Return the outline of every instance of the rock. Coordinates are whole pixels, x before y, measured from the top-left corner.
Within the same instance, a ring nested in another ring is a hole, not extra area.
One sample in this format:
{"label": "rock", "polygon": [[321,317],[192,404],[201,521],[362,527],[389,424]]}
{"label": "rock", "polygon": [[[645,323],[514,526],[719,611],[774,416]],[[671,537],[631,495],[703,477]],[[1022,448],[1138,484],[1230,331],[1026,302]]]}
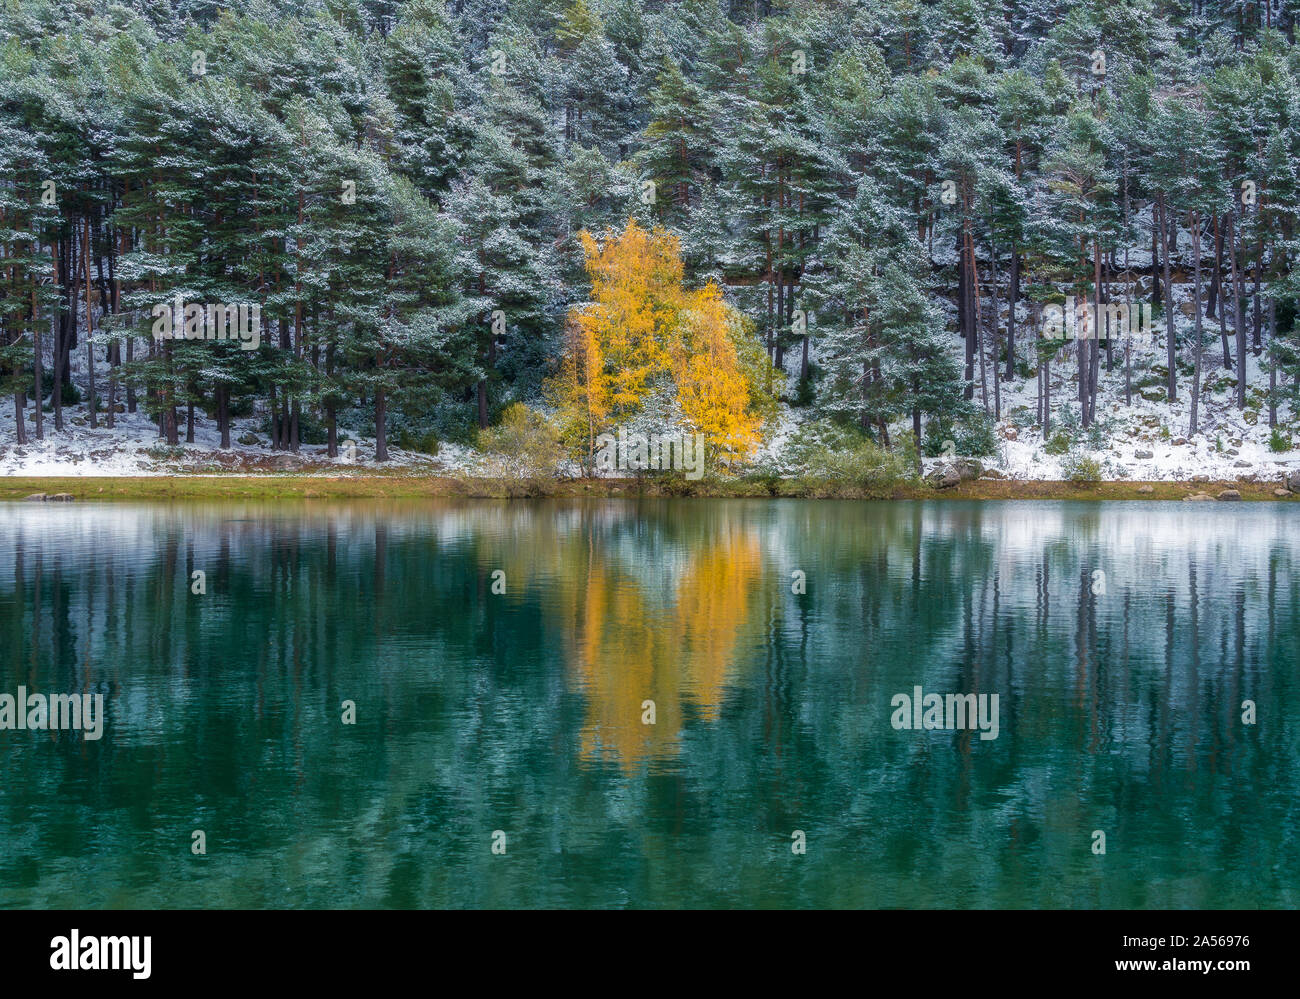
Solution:
{"label": "rock", "polygon": [[1183,498],[1185,502],[1194,502],[1213,501],[1213,497],[1205,493],[1197,493]]}
{"label": "rock", "polygon": [[1249,483],[1257,482],[1257,475],[1253,472],[1238,475],[1238,481]]}
{"label": "rock", "polygon": [[1277,488],[1273,490],[1273,495],[1278,498],[1284,498],[1293,494],[1289,490],[1284,488]]}
{"label": "rock", "polygon": [[1143,484],[1136,489],[1137,493],[1149,494],[1154,492],[1154,487],[1148,484]]}
{"label": "rock", "polygon": [[259,438],[254,434],[250,432],[244,434],[237,438],[237,443],[246,446],[257,446],[260,442]]}
{"label": "rock", "polygon": [[1257,424],[1259,416],[1259,412],[1254,410],[1245,410],[1243,413],[1243,419],[1246,424],[1253,426]]}
{"label": "rock", "polygon": [[62,493],[48,496],[47,499],[50,502],[72,502],[76,499],[72,494]]}
{"label": "rock", "polygon": [[1244,461],[1235,461],[1233,467],[1238,468],[1248,468],[1252,467],[1250,462]]}
{"label": "rock", "polygon": [[1186,438],[1182,437],[1177,437],[1172,440],[1172,445],[1177,446],[1185,446],[1188,442]]}
{"label": "rock", "polygon": [[1018,428],[1012,426],[1006,428],[1003,432],[1002,436],[1009,441],[1014,441],[1018,440]]}
{"label": "rock", "polygon": [[1145,450],[1137,450],[1134,454],[1135,459],[1140,460],[1149,460],[1154,458],[1153,452]]}
{"label": "rock", "polygon": [[1285,484],[1288,489],[1293,492],[1300,492],[1300,469],[1288,471],[1285,478]]}
{"label": "rock", "polygon": [[1241,495],[1239,491],[1235,489],[1224,489],[1215,497],[1220,501],[1241,501]]}
{"label": "rock", "polygon": [[962,481],[961,476],[956,468],[948,465],[942,465],[935,468],[928,478],[929,483],[935,488],[942,489],[954,487]]}
{"label": "rock", "polygon": [[1235,457],[1239,455],[1239,450],[1232,448],[1228,448],[1225,453],[1229,456]]}
{"label": "rock", "polygon": [[1231,438],[1229,441],[1230,446],[1237,448],[1243,447],[1243,440],[1239,438]]}
{"label": "rock", "polygon": [[25,497],[25,502],[43,502],[47,501],[47,495],[43,493],[37,493]]}
{"label": "rock", "polygon": [[1204,483],[1210,481],[1210,477],[1206,474],[1196,474],[1191,476],[1190,481],[1196,483]]}
{"label": "rock", "polygon": [[994,468],[984,469],[982,474],[982,478],[999,480],[1007,478],[1005,474],[999,470]]}
{"label": "rock", "polygon": [[954,463],[954,467],[958,474],[960,481],[968,481],[978,479],[983,471],[983,466],[978,460],[972,459],[957,459]]}

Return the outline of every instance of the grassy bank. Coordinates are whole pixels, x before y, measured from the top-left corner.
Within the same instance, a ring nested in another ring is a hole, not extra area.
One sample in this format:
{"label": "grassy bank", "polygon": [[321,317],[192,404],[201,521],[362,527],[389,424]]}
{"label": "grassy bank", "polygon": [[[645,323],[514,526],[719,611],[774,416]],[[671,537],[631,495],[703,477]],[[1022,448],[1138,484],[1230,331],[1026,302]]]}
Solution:
{"label": "grassy bank", "polygon": [[0,500],[22,500],[32,494],[67,494],[79,501],[249,500],[408,499],[435,497],[498,498],[555,497],[657,497],[915,499],[1181,500],[1198,492],[1216,496],[1222,489],[1237,489],[1244,501],[1279,501],[1273,494],[1279,483],[1211,482],[1102,482],[1085,484],[1056,481],[973,480],[941,491],[920,483],[864,485],[816,479],[704,479],[694,482],[678,479],[628,479],[522,483],[495,480],[391,475],[319,477],[286,475],[251,476],[78,478],[0,478]]}

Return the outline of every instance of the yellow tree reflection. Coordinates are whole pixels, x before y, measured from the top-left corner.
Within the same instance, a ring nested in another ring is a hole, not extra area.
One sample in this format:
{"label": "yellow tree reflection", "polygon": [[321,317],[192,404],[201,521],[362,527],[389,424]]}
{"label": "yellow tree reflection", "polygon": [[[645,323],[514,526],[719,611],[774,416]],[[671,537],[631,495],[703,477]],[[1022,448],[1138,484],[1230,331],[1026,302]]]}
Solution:
{"label": "yellow tree reflection", "polygon": [[[738,638],[746,628],[760,576],[760,547],[757,539],[740,527],[725,528],[691,558],[669,599],[656,601],[644,582],[601,561],[592,566],[578,618],[574,663],[575,677],[587,698],[587,719],[580,737],[583,759],[615,760],[629,771],[645,759],[667,757],[676,752],[688,703],[706,720],[716,720],[728,686]],[[646,701],[654,701],[654,724],[645,724]]]}

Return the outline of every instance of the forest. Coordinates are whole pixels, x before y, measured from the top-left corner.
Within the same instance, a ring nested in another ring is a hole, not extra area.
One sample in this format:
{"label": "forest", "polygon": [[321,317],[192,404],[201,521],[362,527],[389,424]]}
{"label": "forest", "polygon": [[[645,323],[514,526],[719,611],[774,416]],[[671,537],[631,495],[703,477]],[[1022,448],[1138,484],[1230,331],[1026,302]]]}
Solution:
{"label": "forest", "polygon": [[[65,0],[0,0],[0,387],[16,446],[143,413],[167,446],[195,440],[196,423],[214,427],[226,449],[244,426],[278,452],[313,446],[336,458],[344,435],[372,438],[374,461],[487,432],[586,461],[596,435],[616,425],[686,427],[706,435],[711,461],[740,466],[784,418],[827,429],[840,442],[913,454],[987,454],[1018,431],[1052,450],[1054,425],[1099,447],[1122,408],[1144,400],[1170,406],[1163,435],[1220,433],[1230,410],[1268,430],[1273,452],[1288,452],[1300,367],[1296,327],[1300,126],[1292,3],[843,0],[772,2],[585,0]],[[1048,328],[1068,303],[1085,316],[1064,338]],[[212,326],[227,317],[242,336],[212,337]]]}

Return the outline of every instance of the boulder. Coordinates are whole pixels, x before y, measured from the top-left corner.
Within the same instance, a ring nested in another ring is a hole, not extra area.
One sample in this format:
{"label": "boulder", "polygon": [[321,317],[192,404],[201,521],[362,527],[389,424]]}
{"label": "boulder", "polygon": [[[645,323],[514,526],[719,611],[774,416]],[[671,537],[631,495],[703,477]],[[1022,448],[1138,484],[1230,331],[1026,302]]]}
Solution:
{"label": "boulder", "polygon": [[1224,489],[1215,497],[1220,501],[1241,501],[1241,495],[1239,491],[1235,489]]}
{"label": "boulder", "polygon": [[1187,445],[1188,442],[1186,438],[1182,437],[1176,437],[1171,441],[1172,445],[1177,446],[1182,446]]}
{"label": "boulder", "polygon": [[1210,481],[1210,477],[1206,474],[1196,474],[1191,476],[1190,481],[1196,483],[1204,483]]}
{"label": "boulder", "polygon": [[1143,494],[1149,494],[1154,492],[1154,487],[1148,484],[1144,484],[1139,486],[1136,491]]}
{"label": "boulder", "polygon": [[47,499],[47,495],[43,493],[37,493],[25,497],[25,502],[45,502]]}
{"label": "boulder", "polygon": [[1137,450],[1133,453],[1136,460],[1149,460],[1154,458],[1153,452],[1147,450]]}
{"label": "boulder", "polygon": [[959,484],[962,480],[957,468],[947,465],[942,465],[935,468],[930,474],[927,481],[935,488],[940,489],[950,488]]}
{"label": "boulder", "polygon": [[1197,493],[1195,494],[1184,497],[1184,502],[1196,502],[1213,501],[1214,498],[1205,493]]}
{"label": "boulder", "polygon": [[1235,461],[1233,467],[1238,468],[1248,468],[1252,467],[1250,462],[1244,461]]}
{"label": "boulder", "polygon": [[64,493],[59,494],[54,494],[47,497],[48,502],[73,502],[75,498],[72,494]]}
{"label": "boulder", "polygon": [[1288,489],[1293,492],[1300,491],[1300,469],[1288,471],[1285,478],[1285,484]]}
{"label": "boulder", "polygon": [[972,459],[958,459],[952,464],[959,476],[959,481],[971,481],[979,478],[983,471],[983,466],[978,460]]}
{"label": "boulder", "polygon": [[1283,488],[1277,488],[1273,490],[1273,495],[1278,498],[1284,498],[1292,495],[1290,490]]}

